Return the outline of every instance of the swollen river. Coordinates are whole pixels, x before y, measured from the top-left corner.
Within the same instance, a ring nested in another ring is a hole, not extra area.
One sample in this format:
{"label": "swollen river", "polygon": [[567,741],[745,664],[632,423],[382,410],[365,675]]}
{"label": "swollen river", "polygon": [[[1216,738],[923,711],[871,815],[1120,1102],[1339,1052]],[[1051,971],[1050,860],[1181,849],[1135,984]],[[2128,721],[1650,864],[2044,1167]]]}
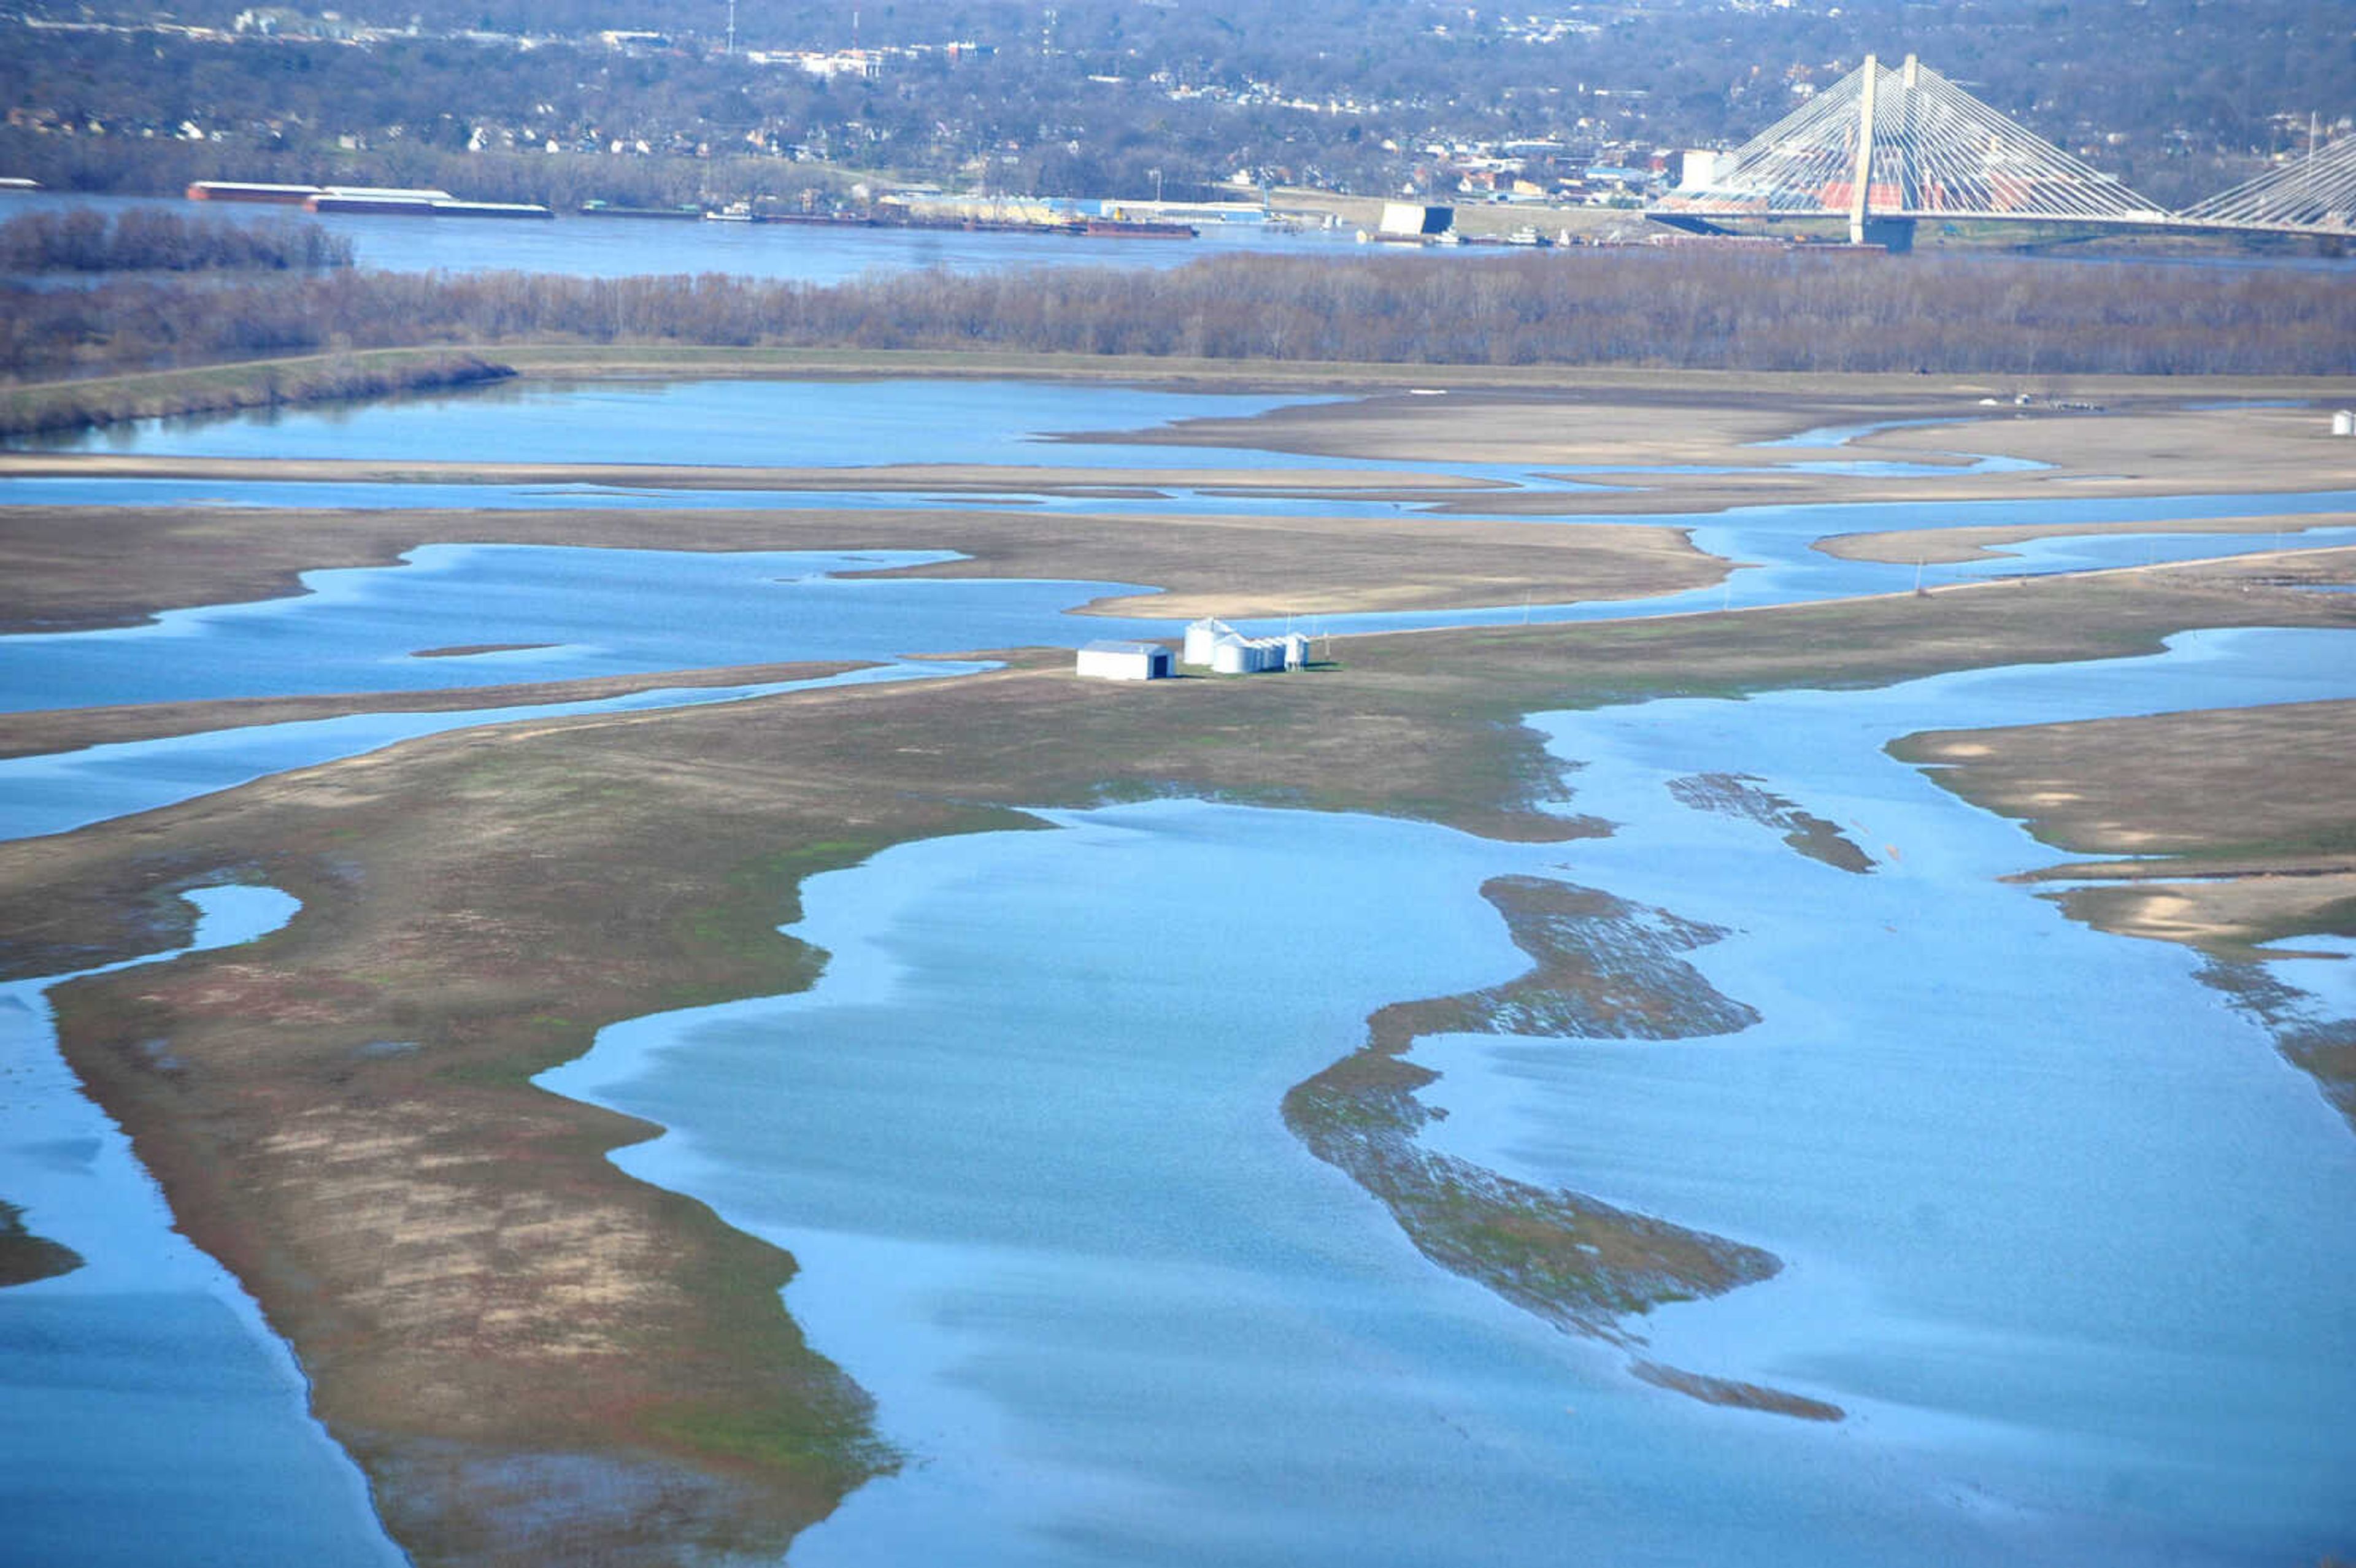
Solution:
{"label": "swollen river", "polygon": [[[1517,847],[1407,822],[1171,802],[1048,816],[1057,829],[909,844],[809,884],[799,934],[834,955],[815,990],[619,1024],[544,1083],[671,1128],[616,1157],[799,1258],[785,1306],[878,1402],[882,1434],[910,1457],[797,1544],[795,1563],[2310,1563],[2356,1540],[2356,1139],[2181,949],[2094,933],[2002,876],[2057,859],[2015,826],[1960,803],[1880,748],[1910,731],[2356,696],[2348,633],[2189,635],[2160,656],[1954,675],[1879,689],[1645,704],[1532,720],[1575,770],[1572,808],[1618,824],[1612,838]],[[12,1477],[41,1448],[45,1490],[6,1495],[42,1554],[89,1561],[187,1560],[191,1539],[237,1563],[376,1562],[389,1553],[349,1468],[305,1414],[299,1375],[235,1285],[172,1235],[153,1189],[56,1062],[37,981],[0,997],[12,1029],[0,1196],[91,1261],[80,1272],[0,1293]],[[297,598],[180,612],[121,631],[0,638],[0,711],[185,698],[444,688],[811,658],[876,660],[859,680],[958,674],[915,655],[1173,629],[1067,613],[1127,584],[846,580],[913,555],[721,555],[449,545],[388,570],[313,573]],[[1434,1147],[1521,1180],[1569,1189],[1769,1249],[1788,1265],[1777,1279],[1637,1323],[1653,1360],[1841,1405],[1837,1425],[1707,1406],[1631,1379],[1625,1353],[1563,1335],[1418,1254],[1379,1204],[1296,1142],[1277,1113],[1284,1090],[1359,1045],[1374,1008],[1502,982],[1527,965],[1479,888],[1498,874],[1559,878],[1730,931],[1691,961],[1762,1021],[1736,1035],[1660,1043],[1446,1036],[1420,1041]],[[359,716],[0,763],[0,835],[49,834],[445,728],[575,709]],[[1826,534],[1955,524],[1969,508],[1895,505],[1669,519],[1754,571],[1674,601],[1333,620],[1333,629],[1772,603],[1903,588],[1915,569],[1836,561],[1809,547]],[[1169,394],[958,386],[922,394],[978,461],[1265,462],[1261,453],[1030,447],[1028,432],[1148,424],[1197,409]],[[849,464],[905,461],[864,390],[740,385],[680,405]],[[356,438],[466,457],[467,405],[439,400],[329,432],[292,421],[154,440],[379,456]],[[1731,773],[1839,825],[1876,864],[1859,876],[1796,855],[1768,827],[1690,805],[1671,781]],[[500,402],[501,456],[577,441],[566,413],[618,432],[662,402],[605,391]],[[2270,536],[2166,535],[2054,542],[1957,576],[2274,548]],[[2035,503],[2036,516],[2080,522],[2348,510],[2356,497],[2325,496]],[[207,1500],[180,1535],[145,1543],[112,1529],[159,1472]],[[147,498],[102,483],[16,481],[0,502]],[[2345,1012],[2344,965],[2311,959],[2275,967]],[[126,1339],[138,1280],[156,1283],[155,1334]],[[766,688],[644,693],[628,706],[738,699]],[[291,487],[206,485],[239,504],[300,503]],[[517,651],[420,659],[423,650],[521,642]],[[854,494],[762,504],[887,504]]]}

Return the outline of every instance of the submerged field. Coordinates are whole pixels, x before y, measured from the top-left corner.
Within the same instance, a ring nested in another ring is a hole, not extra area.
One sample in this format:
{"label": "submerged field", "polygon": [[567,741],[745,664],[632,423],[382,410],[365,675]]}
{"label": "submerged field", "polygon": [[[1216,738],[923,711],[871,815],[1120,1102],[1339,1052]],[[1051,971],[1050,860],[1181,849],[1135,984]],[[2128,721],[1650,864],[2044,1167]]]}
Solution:
{"label": "submerged field", "polygon": [[[1633,817],[1608,811],[1604,746],[1559,719],[1789,689],[1864,691],[1948,672],[2128,660],[2191,628],[2356,629],[2355,550],[2299,547],[2356,509],[2351,445],[2313,434],[2314,412],[2121,384],[2108,415],[1990,416],[1978,389],[1605,382],[1237,411],[1130,431],[1131,449],[1218,450],[1156,465],[1092,439],[912,469],[905,433],[851,432],[820,465],[704,462],[695,473],[458,451],[439,469],[393,452],[280,471],[267,451],[302,437],[259,429],[247,456],[16,457],[9,483],[99,488],[1,509],[13,656],[121,649],[90,699],[0,731],[31,779],[70,749],[248,733],[253,782],[0,848],[12,976],[56,975],[154,950],[186,930],[180,891],[261,883],[301,901],[285,928],[220,949],[58,988],[64,1060],[130,1135],[179,1224],[259,1301],[393,1539],[421,1562],[779,1551],[850,1563],[941,1549],[908,1522],[928,1512],[1001,1533],[973,1559],[1182,1559],[1187,1509],[1234,1507],[1215,1555],[1301,1560],[1314,1520],[1090,1404],[1088,1368],[1207,1441],[1252,1400],[1213,1350],[1160,1360],[1077,1260],[1129,1249],[1172,1295],[1268,1354],[1245,1318],[1263,1291],[1292,1317],[1302,1369],[1355,1345],[1354,1371],[1271,1395],[1282,1461],[1393,1496],[1419,1473],[1442,1499],[1489,1476],[1505,1500],[1462,1544],[1576,1530],[1631,1551],[1677,1550],[1669,1527],[1553,1479],[1611,1454],[1697,1444],[1689,1547],[1762,1509],[1869,1507],[1863,1558],[1914,1540],[1954,1559],[2233,1558],[2236,1535],[2313,1555],[2345,1539],[2309,1442],[2293,1476],[2238,1513],[2208,1501],[2105,1509],[2097,1481],[1997,1491],[2049,1522],[1971,1522],[1933,1503],[1979,1447],[1946,1428],[2015,1420],[2077,1462],[2123,1442],[2127,1490],[2197,1459],[2117,1397],[2117,1367],[2086,1371],[2085,1400],[1965,1417],[1952,1391],[1889,1375],[1888,1348],[1779,1341],[1772,1304],[1822,1305],[1826,1279],[1903,1294],[1922,1264],[1906,1250],[1710,1192],[1712,1121],[1656,1128],[1650,1147],[1581,1115],[1543,1072],[1425,1055],[1577,1036],[1621,1072],[1648,1041],[1700,1093],[1701,1058],[1826,1005],[1761,982],[1737,920],[1590,880]],[[2158,841],[2198,881],[2225,1093],[2334,1189],[2356,1173],[2268,1073],[2288,1057],[2344,1096],[2330,1023],[2251,945],[2278,936],[2344,933],[2349,801],[2330,738],[2355,692],[2206,717],[2109,717],[1903,741],[1909,761],[2080,856]],[[1849,776],[1748,765],[1730,740],[1668,790],[1676,812],[1756,835],[1810,891],[2034,903],[2006,871],[2077,880],[2093,870],[1892,842],[1834,796]],[[1197,615],[1417,615],[1426,628],[1333,637],[1318,669],[1135,688],[1076,681],[1061,648],[977,646],[975,625],[1069,643]],[[810,992],[815,1038],[717,1025],[701,1070],[562,1065],[647,1020]],[[1912,506],[1898,544],[1846,547],[1858,578],[1734,570],[1708,551],[1723,507],[1815,507],[1792,523],[1804,540],[1870,533]],[[272,726],[463,701],[494,718],[288,770]],[[941,677],[535,716],[533,705],[982,656],[992,667]],[[2045,535],[2105,534],[2121,571],[1932,578],[1918,564]],[[1419,1390],[1416,1420],[1469,1423],[1473,1458],[1398,1441],[1357,1456],[1348,1434],[1376,1415],[1376,1361]],[[141,475],[272,486],[365,478],[368,506],[142,501]],[[2086,1247],[2063,1216],[1959,1202],[1976,1226],[2018,1226],[2039,1267]],[[712,579],[564,563],[568,548],[713,554]],[[531,548],[438,556],[430,618],[380,565],[427,543]],[[823,938],[888,944],[924,1005],[893,1035],[874,960]],[[1093,1019],[1133,1032],[1135,1073],[1070,1077]],[[783,933],[814,876],[884,910]],[[1965,421],[1807,447],[1754,443],[1880,418]],[[1547,624],[1529,609],[1681,597],[1615,624]],[[938,984],[894,888],[966,944]],[[1288,928],[1248,964],[1178,920]],[[305,650],[298,663],[367,674],[291,681],[220,646]],[[871,1161],[898,1126],[925,1162],[965,1141],[1010,1166]],[[1819,1426],[1879,1455],[1881,1481],[1853,1494]],[[787,551],[956,553],[903,564],[841,560],[798,580]],[[1059,581],[1021,622],[993,619],[1001,579]],[[2067,905],[2107,929],[2179,933],[2117,915],[2108,884]],[[56,1259],[48,1221],[28,1206],[8,1255]],[[2179,997],[2164,966],[2126,962],[2125,997]],[[869,1038],[878,1078],[804,1040]],[[538,596],[572,593],[615,623],[551,620]],[[1208,1209],[1173,1221],[1158,1197],[1201,1176]],[[1445,1367],[1416,1359],[1430,1333],[1486,1347]],[[1675,1476],[1648,1470],[1632,1495],[1679,1506]],[[2329,1365],[2344,1324],[2283,1349]],[[2297,1403],[2253,1398],[2252,1445]],[[1231,1188],[1201,1173],[1234,1157],[1267,1174]],[[441,485],[509,486],[484,505],[444,504]],[[1485,1410],[1477,1391],[1509,1374],[1530,1392]],[[1461,607],[1508,612],[1477,629],[1432,626]],[[375,567],[268,601],[320,567]],[[637,494],[522,497],[562,480]],[[1596,1412],[1568,1435],[1535,1405]],[[124,751],[123,768],[168,769],[170,751]],[[435,485],[435,505],[403,506],[400,485]]]}

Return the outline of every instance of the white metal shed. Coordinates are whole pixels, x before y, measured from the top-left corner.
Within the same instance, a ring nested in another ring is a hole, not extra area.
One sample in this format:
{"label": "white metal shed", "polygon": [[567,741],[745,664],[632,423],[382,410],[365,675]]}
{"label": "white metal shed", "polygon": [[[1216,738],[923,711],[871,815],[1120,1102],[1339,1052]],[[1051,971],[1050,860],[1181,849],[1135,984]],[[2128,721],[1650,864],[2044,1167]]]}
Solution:
{"label": "white metal shed", "polygon": [[1146,680],[1170,677],[1175,673],[1170,648],[1152,643],[1106,640],[1090,643],[1078,649],[1076,670],[1078,676],[1117,680]]}

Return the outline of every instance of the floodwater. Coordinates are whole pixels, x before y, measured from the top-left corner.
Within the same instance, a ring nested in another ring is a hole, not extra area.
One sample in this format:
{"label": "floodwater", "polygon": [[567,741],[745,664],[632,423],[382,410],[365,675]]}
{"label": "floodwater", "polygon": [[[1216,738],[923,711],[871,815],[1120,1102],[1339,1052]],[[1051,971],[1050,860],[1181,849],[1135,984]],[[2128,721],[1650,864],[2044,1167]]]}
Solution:
{"label": "floodwater", "polygon": [[[873,578],[845,575],[954,558],[944,552],[691,552],[522,546],[428,546],[411,552],[401,568],[335,569],[305,573],[302,596],[166,613],[148,624],[87,632],[23,635],[0,640],[0,712],[130,702],[465,688],[819,658],[893,660],[905,655],[1059,642],[1073,623],[1063,612],[1095,597],[1151,590],[1119,583]],[[498,652],[444,655],[439,649],[493,647]]]}
{"label": "floodwater", "polygon": [[425,712],[367,712],[91,746],[67,752],[0,759],[0,820],[11,838],[54,834],[164,806],[290,771],[360,755],[422,736],[521,720],[731,702],[800,690],[905,679],[941,678],[994,667],[985,661],[895,661],[821,678],[736,686],[657,688],[607,699]]}
{"label": "floodwater", "polygon": [[[1183,468],[1230,464],[1237,453],[1195,447],[1062,442],[1055,437],[1084,432],[1145,429],[1182,419],[1245,418],[1273,409],[1338,399],[1168,392],[1134,387],[916,379],[866,380],[546,381],[531,379],[346,405],[141,421],[37,439],[42,448],[250,460],[313,458],[816,467],[910,464],[1053,464],[1062,466]],[[1253,453],[1248,465],[1261,467],[1335,466],[1333,461]]]}
{"label": "floodwater", "polygon": [[[807,885],[801,935],[836,955],[812,992],[632,1020],[542,1083],[670,1128],[616,1157],[799,1257],[788,1307],[878,1400],[882,1426],[916,1462],[864,1490],[796,1548],[799,1564],[1554,1562],[1569,1539],[1599,1562],[1840,1563],[2311,1562],[2356,1522],[2354,1306],[2356,1149],[2335,1114],[2174,947],[2100,936],[1999,875],[2056,859],[2014,826],[1958,802],[1879,749],[1908,730],[2356,694],[2344,634],[2238,633],[2183,637],[2166,656],[1944,677],[1876,691],[1650,705],[1537,720],[1579,772],[1574,806],[1621,824],[1609,841],[1501,846],[1417,824],[1172,802],[1044,816],[1061,829],[905,846]],[[1451,1037],[1424,1042],[1436,1145],[1522,1179],[1592,1193],[1776,1250],[1790,1268],[1772,1284],[1661,1315],[1652,1355],[1688,1370],[1783,1386],[1851,1410],[1837,1428],[1699,1406],[1626,1378],[1615,1355],[1555,1332],[1421,1260],[1376,1202],[1299,1148],[1278,1116],[1283,1090],[1358,1045],[1374,1006],[1503,981],[1526,965],[1476,889],[1515,871],[1589,884],[1735,932],[1696,962],[1765,1021],[1739,1036],[1665,1044]],[[1794,854],[1776,832],[1679,805],[1665,780],[1729,767],[1847,826],[1881,865],[1860,878]]]}
{"label": "floodwater", "polygon": [[[171,1213],[118,1125],[89,1101],[58,1056],[48,990],[79,975],[0,983],[0,1195],[26,1210],[29,1229],[80,1253],[84,1265],[64,1275],[0,1291],[0,1562],[146,1568],[160,1563],[389,1564],[404,1561],[377,1524],[359,1472],[308,1413],[308,1387],[297,1364],[235,1280],[175,1230]],[[186,894],[199,913],[189,952],[235,945],[278,929],[295,912],[295,900],[269,888],[220,886]],[[166,955],[81,972],[102,974],[173,956]]]}
{"label": "floodwater", "polygon": [[[913,1460],[805,1538],[797,1563],[1556,1561],[1570,1541],[1601,1562],[2311,1562],[2351,1539],[2350,1264],[2356,1144],[2259,1027],[2200,983],[2182,951],[2087,933],[2001,875],[2052,859],[2014,827],[1954,801],[1879,749],[1907,731],[2356,694],[2345,634],[2238,633],[2183,638],[2165,657],[1955,676],[1885,689],[1623,708],[1536,720],[1579,770],[1574,807],[1622,824],[1615,838],[1533,848],[1408,823],[1170,803],[1051,816],[1059,829],[905,846],[809,886],[802,934],[835,955],[817,991],[629,1022],[546,1082],[672,1128],[620,1157],[800,1258],[786,1305],[878,1400],[884,1434]],[[178,612],[120,631],[0,637],[0,711],[182,697],[434,688],[807,658],[875,658],[862,680],[959,671],[910,656],[1175,629],[1066,613],[1124,584],[850,579],[916,552],[674,553],[458,544],[418,549],[400,567],[308,573],[296,597]],[[1430,1040],[1435,1144],[1510,1175],[1587,1192],[1770,1248],[1791,1264],[1777,1280],[1648,1324],[1660,1360],[1832,1400],[1853,1413],[1837,1428],[1703,1406],[1628,1379],[1619,1354],[1562,1336],[1416,1254],[1379,1206],[1292,1141],[1276,1115],[1283,1090],[1355,1046],[1373,1007],[1501,981],[1525,965],[1477,888],[1500,872],[1560,876],[1737,932],[1694,961],[1765,1021],[1733,1039],[1667,1043]],[[98,1526],[149,1464],[274,1507],[201,1509],[147,1560],[190,1560],[198,1532],[235,1562],[370,1562],[386,1555],[349,1470],[308,1421],[286,1351],[214,1269],[177,1337],[126,1344],[112,1281],[202,1275],[134,1164],[63,1075],[29,982],[0,1152],[0,1194],[92,1261],[80,1274],[0,1295],[0,1333],[39,1347],[18,1420],[70,1419],[34,1521],[77,1560],[139,1560]],[[130,432],[128,450],[855,464],[940,460],[858,386],[734,383],[658,392],[600,386]],[[2350,510],[2356,496],[1753,508],[1667,522],[1748,567],[1720,588],[1644,603],[1339,618],[1325,629],[1644,613],[1902,590],[1916,569],[1837,561],[1811,547],[1827,534],[2043,518],[2074,524]],[[447,728],[571,708],[359,716],[0,763],[0,834],[49,833]],[[1258,465],[1259,453],[1037,443],[1035,437],[1286,402],[951,382],[913,391],[966,462]],[[1878,869],[1854,878],[1791,854],[1772,831],[1678,805],[1665,779],[1729,770],[1848,827]],[[1928,581],[2276,548],[2276,536],[2145,535],[2048,540]],[[2340,959],[2286,957],[2273,967],[2326,1018],[2356,1012]],[[379,505],[452,489],[523,505],[572,489],[352,486]],[[849,491],[757,505],[1008,505]],[[1042,502],[1091,511],[1233,506],[1181,490],[1151,500]],[[1398,504],[1248,499],[1247,510],[1396,515]],[[240,504],[305,504],[305,486],[201,485]],[[596,707],[736,699],[765,688],[652,692]],[[70,496],[13,480],[0,503],[155,495],[106,487]],[[515,652],[420,659],[437,647],[509,643]],[[220,1469],[250,1452],[276,1479]]]}

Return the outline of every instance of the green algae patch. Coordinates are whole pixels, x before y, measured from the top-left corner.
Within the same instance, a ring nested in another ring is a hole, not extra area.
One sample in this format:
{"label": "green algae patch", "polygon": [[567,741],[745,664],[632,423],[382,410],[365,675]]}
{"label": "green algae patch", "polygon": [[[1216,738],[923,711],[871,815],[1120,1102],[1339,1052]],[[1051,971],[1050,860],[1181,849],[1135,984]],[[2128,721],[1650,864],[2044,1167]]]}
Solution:
{"label": "green algae patch", "polygon": [[84,1265],[82,1257],[68,1246],[32,1233],[24,1224],[21,1208],[0,1200],[0,1287],[19,1285],[68,1274]]}
{"label": "green algae patch", "polygon": [[648,1429],[690,1453],[734,1460],[760,1470],[793,1475],[828,1492],[845,1494],[872,1478],[898,1471],[905,1456],[874,1435],[867,1402],[846,1394],[805,1404],[781,1404],[752,1410],[715,1406],[691,1406],[665,1412],[648,1422]]}
{"label": "green algae patch", "polygon": [[1542,1189],[1420,1146],[1419,1129],[1440,1115],[1419,1097],[1440,1075],[1404,1058],[1418,1036],[1442,1032],[1663,1039],[1731,1032],[1758,1021],[1755,1010],[1720,995],[1676,955],[1718,939],[1724,933],[1580,887],[1536,877],[1494,878],[1482,889],[1535,967],[1507,985],[1451,997],[1391,1005],[1370,1017],[1368,1044],[1288,1092],[1282,1109],[1289,1126],[1314,1155],[1347,1173],[1387,1207],[1424,1255],[1563,1329],[1624,1344],[1635,1339],[1622,1321],[1665,1303],[1714,1296],[1773,1276],[1782,1265],[1771,1253],[1564,1190]]}

